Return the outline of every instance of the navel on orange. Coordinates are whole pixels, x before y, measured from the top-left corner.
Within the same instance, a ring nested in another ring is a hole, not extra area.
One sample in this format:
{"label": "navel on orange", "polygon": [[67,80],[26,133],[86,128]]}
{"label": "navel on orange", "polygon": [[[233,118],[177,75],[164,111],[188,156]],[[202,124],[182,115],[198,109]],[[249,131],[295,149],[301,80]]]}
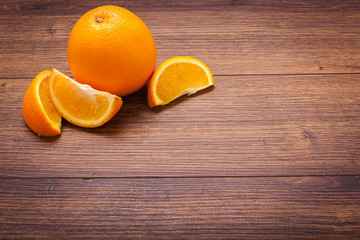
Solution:
{"label": "navel on orange", "polygon": [[155,71],[149,83],[148,90],[148,105],[152,107],[160,105],[164,105],[183,95],[187,94],[189,95],[206,88],[214,84],[214,79],[210,70],[204,63],[197,59],[190,57],[174,57],[162,63]]}
{"label": "navel on orange", "polygon": [[74,26],[70,35],[67,49],[69,65],[74,78],[80,83],[87,84],[98,90],[105,91],[120,96],[124,96],[135,92],[144,86],[155,69],[157,57],[155,43],[150,31],[142,20],[133,13],[126,9],[116,6],[108,5],[93,9],[83,15]]}
{"label": "navel on orange", "polygon": [[51,98],[57,111],[68,121],[78,126],[91,128],[101,126],[110,120],[119,110],[122,105],[122,101],[120,97],[109,93],[96,90],[87,85],[78,83],[55,69],[53,69],[49,78],[49,90]]}
{"label": "navel on orange", "polygon": [[62,119],[60,115],[56,110],[53,104],[49,94],[49,78],[51,71],[45,70],[38,74],[32,81],[27,89],[23,102],[23,113],[24,119],[29,128],[31,129],[40,136],[55,136],[61,134],[61,121]]}

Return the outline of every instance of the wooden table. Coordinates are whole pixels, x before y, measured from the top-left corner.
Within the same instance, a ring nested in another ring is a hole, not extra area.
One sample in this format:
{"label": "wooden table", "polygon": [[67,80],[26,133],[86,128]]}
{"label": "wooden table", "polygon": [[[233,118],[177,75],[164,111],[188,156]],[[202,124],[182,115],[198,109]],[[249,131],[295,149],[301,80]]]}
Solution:
{"label": "wooden table", "polygon": [[360,1],[324,0],[313,1],[265,0],[174,1],[170,0],[128,1],[106,1],[132,10],[148,25],[156,42],[158,53],[157,65],[171,57],[183,55],[196,57],[205,62],[214,74],[215,86],[190,97],[184,97],[162,108],[150,109],[146,102],[146,89],[124,98],[124,105],[118,114],[107,124],[97,129],[85,129],[63,122],[62,136],[54,138],[40,138],[27,128],[22,115],[22,102],[26,88],[38,72],[54,67],[71,76],[67,58],[67,41],[73,24],[87,11],[104,3],[95,0],[79,1],[1,0],[0,9],[0,238],[38,238],[199,239],[256,239],[360,239]]}

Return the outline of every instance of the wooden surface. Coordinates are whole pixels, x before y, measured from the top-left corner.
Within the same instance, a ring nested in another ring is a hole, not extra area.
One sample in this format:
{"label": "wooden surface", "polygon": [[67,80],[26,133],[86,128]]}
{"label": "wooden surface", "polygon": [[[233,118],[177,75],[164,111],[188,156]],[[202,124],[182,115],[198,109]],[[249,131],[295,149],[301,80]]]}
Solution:
{"label": "wooden surface", "polygon": [[95,0],[79,1],[15,1],[3,0],[0,6],[0,238],[38,238],[195,239],[359,239],[360,232],[360,1],[289,1],[243,0],[225,1],[106,1],[132,10],[147,24],[153,35],[158,51],[158,65],[168,58],[181,55],[197,57],[209,66],[215,77],[215,86],[192,96],[179,99],[165,107],[150,109],[146,103],[146,88],[124,98],[124,104],[120,112],[107,124],[97,129],[85,129],[63,122],[62,136],[54,138],[40,138],[27,128],[22,115],[22,100],[27,87],[35,75],[43,70],[54,67],[71,76],[66,54],[67,40],[73,25],[85,12],[104,3]]}

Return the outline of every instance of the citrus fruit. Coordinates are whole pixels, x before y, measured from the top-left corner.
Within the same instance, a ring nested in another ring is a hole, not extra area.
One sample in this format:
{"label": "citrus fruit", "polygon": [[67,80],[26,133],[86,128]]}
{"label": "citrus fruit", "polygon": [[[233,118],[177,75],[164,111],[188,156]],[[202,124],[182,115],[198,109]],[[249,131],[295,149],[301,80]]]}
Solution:
{"label": "citrus fruit", "polygon": [[69,64],[72,73],[76,81],[89,85],[98,90],[105,91],[120,96],[124,96],[132,93],[143,87],[155,69],[157,56],[155,44],[150,31],[142,20],[130,11],[118,6],[107,5],[96,8],[84,14],[76,23],[73,28],[69,38],[67,51]]}
{"label": "citrus fruit", "polygon": [[121,98],[115,95],[109,93],[96,90],[87,85],[76,82],[57,70],[53,69],[49,78],[49,90],[51,98],[57,111],[68,121],[78,126],[91,128],[100,126],[109,121],[119,110],[122,104]]}
{"label": "citrus fruit", "polygon": [[163,62],[155,71],[149,83],[148,90],[148,105],[152,107],[160,105],[164,105],[183,95],[187,94],[189,95],[206,88],[214,84],[214,79],[210,70],[204,63],[197,59],[190,57],[174,57]]}
{"label": "citrus fruit", "polygon": [[49,95],[49,78],[51,71],[45,70],[38,74],[32,81],[26,91],[23,102],[23,113],[24,119],[29,128],[31,129],[40,136],[55,136],[61,134],[61,122],[62,118],[56,110]]}

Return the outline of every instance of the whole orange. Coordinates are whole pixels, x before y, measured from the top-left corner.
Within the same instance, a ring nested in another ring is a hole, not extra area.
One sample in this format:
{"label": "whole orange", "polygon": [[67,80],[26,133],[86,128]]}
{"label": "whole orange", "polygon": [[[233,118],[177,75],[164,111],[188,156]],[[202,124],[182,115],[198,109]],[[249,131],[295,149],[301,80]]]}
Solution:
{"label": "whole orange", "polygon": [[74,26],[71,33],[68,44],[68,60],[71,71],[77,81],[81,83],[90,85],[94,88],[102,91],[106,91],[119,96],[124,96],[135,92],[144,86],[153,72],[156,65],[156,47],[150,31],[142,20],[133,13],[126,9],[118,6],[107,5],[93,9],[83,15]]}

